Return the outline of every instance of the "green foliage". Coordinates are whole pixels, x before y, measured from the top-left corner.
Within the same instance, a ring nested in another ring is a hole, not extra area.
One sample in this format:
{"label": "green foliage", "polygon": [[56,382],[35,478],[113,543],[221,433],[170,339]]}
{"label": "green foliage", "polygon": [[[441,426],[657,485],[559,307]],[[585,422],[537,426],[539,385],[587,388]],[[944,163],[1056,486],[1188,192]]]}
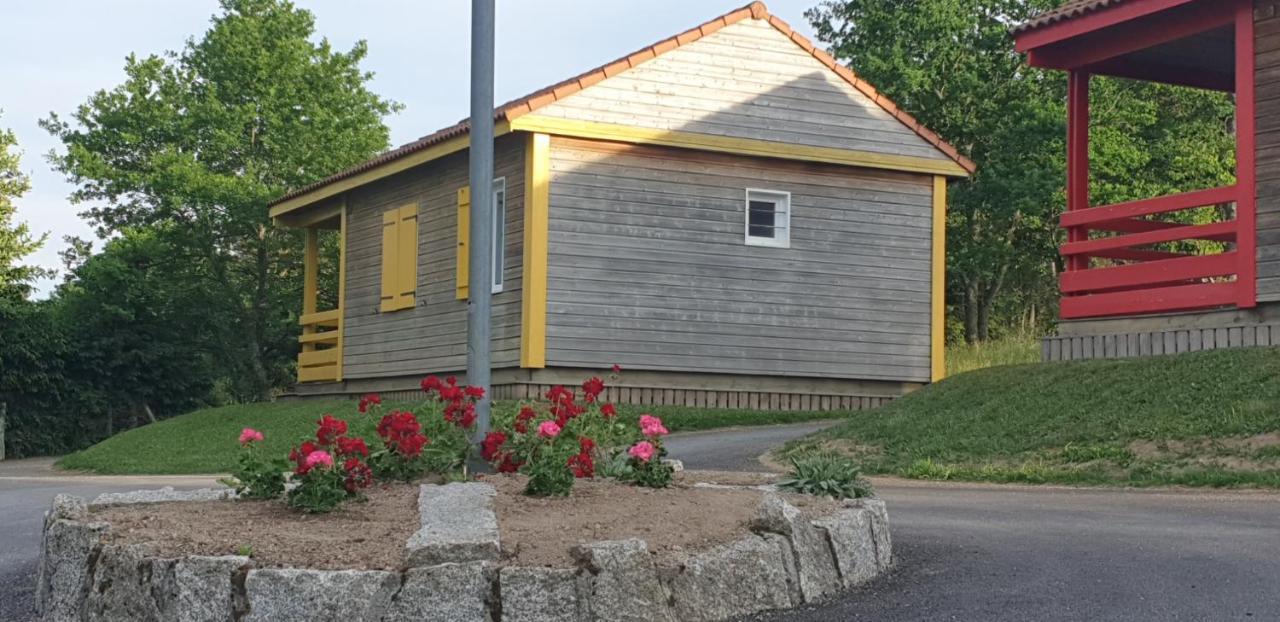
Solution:
{"label": "green foliage", "polygon": [[302,186],[371,157],[387,145],[388,131],[381,119],[398,107],[365,88],[372,75],[358,67],[368,51],[363,41],[345,52],[333,50],[327,40],[314,40],[314,16],[284,0],[223,0],[210,29],[179,52],[126,59],[124,83],[96,92],[66,120],[55,114],[41,123],[65,145],[52,162],[77,188],[71,199],[92,205],[84,214],[105,235],[145,229],[165,238],[174,260],[186,266],[191,285],[220,303],[210,309],[218,315],[207,327],[219,333],[211,352],[234,399],[260,399],[291,380],[298,328],[296,312],[301,301],[301,236],[270,224],[266,204],[289,189]]}
{"label": "green foliage", "polygon": [[290,507],[309,513],[328,513],[335,509],[351,496],[345,489],[342,472],[335,468],[313,468],[303,475],[294,478],[299,484],[287,493],[287,502]]}
{"label": "green foliage", "polygon": [[523,470],[528,476],[525,494],[538,497],[555,496],[567,496],[572,489],[575,478],[573,473],[567,466],[568,460],[578,451],[577,442],[567,434],[554,439],[535,439],[536,444],[528,454],[528,459]]}
{"label": "green foliage", "polygon": [[[907,11],[898,3],[875,0],[828,0],[806,13],[821,39],[859,74],[977,162],[979,171],[968,181],[953,183],[949,196],[948,233],[948,298],[953,304],[950,313],[968,341],[980,341],[1012,329],[1044,331],[1053,318],[1057,295],[1055,276],[1059,271],[1057,218],[1065,203],[1065,79],[1063,73],[1031,69],[1014,49],[1009,27],[1059,3],[1052,0],[916,0]],[[1232,103],[1226,95],[1155,84],[1097,77],[1092,90],[1091,192],[1096,205],[1224,185],[1233,181],[1234,139],[1231,133]]]}
{"label": "green foliage", "polygon": [[657,489],[666,488],[671,485],[674,475],[674,467],[662,461],[667,454],[665,448],[660,448],[653,458],[647,461],[643,461],[633,458],[628,463],[629,468],[621,472],[618,476],[619,480],[638,486]]}
{"label": "green foliage", "polygon": [[286,480],[285,473],[288,469],[288,462],[279,458],[269,458],[253,443],[249,443],[241,452],[236,469],[231,472],[231,479],[219,481],[235,489],[240,498],[261,500],[277,498],[284,493]]}
{"label": "green foliage", "polygon": [[53,312],[64,336],[74,346],[66,360],[66,369],[81,391],[91,394],[110,416],[126,416],[135,423],[146,420],[145,409],[151,409],[154,416],[169,416],[210,404],[218,376],[211,353],[217,350],[224,331],[217,324],[226,319],[224,301],[202,287],[196,271],[183,260],[171,237],[157,230],[129,229],[73,270],[68,281],[57,290]]}
{"label": "green foliage", "polygon": [[956,375],[879,408],[876,417],[858,417],[785,447],[784,456],[820,450],[837,450],[854,457],[864,472],[922,478],[1008,482],[1147,485],[1161,484],[1264,485],[1280,481],[1280,464],[1237,447],[1249,447],[1242,439],[1280,431],[1280,348],[1239,348],[1157,357],[1001,366]]}
{"label": "green foliage", "polygon": [[950,345],[946,348],[945,359],[947,374],[949,376],[994,366],[1025,364],[1040,362],[1040,339],[1031,335],[1014,333],[1000,338],[969,344],[962,343]]}
{"label": "green foliage", "polygon": [[791,458],[792,469],[787,478],[777,482],[780,489],[817,496],[825,496],[837,499],[853,499],[871,496],[873,492],[870,483],[861,477],[856,463],[846,457],[828,452],[814,452],[796,455]]}
{"label": "green foliage", "polygon": [[16,138],[12,131],[0,127],[0,297],[25,297],[28,293],[30,282],[39,277],[48,276],[49,272],[37,267],[19,265],[18,261],[40,248],[47,239],[47,235],[33,236],[25,223],[14,222],[16,211],[14,201],[30,190],[30,180],[21,170]]}

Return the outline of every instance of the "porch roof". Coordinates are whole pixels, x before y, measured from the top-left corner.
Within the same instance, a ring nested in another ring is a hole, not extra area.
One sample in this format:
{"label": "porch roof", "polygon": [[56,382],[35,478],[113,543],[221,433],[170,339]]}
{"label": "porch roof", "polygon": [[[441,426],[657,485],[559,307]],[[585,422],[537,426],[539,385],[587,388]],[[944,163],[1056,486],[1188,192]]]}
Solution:
{"label": "porch roof", "polygon": [[1085,71],[1094,74],[1136,79],[1230,92],[1235,88],[1235,49],[1233,23],[1234,3],[1219,0],[1075,0],[1059,8],[1042,14],[1012,29],[1018,51],[1027,53],[1029,65],[1046,68]]}

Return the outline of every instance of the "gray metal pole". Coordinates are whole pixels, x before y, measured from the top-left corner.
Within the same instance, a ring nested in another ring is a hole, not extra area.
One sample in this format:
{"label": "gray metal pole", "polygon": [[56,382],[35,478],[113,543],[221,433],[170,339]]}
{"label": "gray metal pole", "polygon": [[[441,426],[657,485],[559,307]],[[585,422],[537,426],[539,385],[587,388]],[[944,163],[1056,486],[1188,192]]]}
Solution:
{"label": "gray metal pole", "polygon": [[490,355],[491,303],[493,276],[493,209],[492,196],[493,178],[494,104],[493,100],[495,0],[472,0],[471,37],[470,148],[469,153],[471,206],[469,246],[469,281],[467,381],[470,385],[484,387],[486,395],[477,405],[477,418],[475,442],[481,441],[490,429],[491,360]]}

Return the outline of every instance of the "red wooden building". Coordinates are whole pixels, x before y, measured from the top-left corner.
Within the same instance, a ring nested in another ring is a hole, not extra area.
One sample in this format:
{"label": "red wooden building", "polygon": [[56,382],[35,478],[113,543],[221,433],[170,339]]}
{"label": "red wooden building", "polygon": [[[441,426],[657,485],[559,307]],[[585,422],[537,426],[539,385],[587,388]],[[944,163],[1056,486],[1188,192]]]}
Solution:
{"label": "red wooden building", "polygon": [[[1065,266],[1059,282],[1062,295],[1060,333],[1044,342],[1044,357],[1049,360],[1134,356],[1239,346],[1280,344],[1280,113],[1280,93],[1280,19],[1276,0],[1075,0],[1014,29],[1017,47],[1033,66],[1069,72],[1067,210],[1060,219],[1068,238],[1061,248]],[[1098,74],[1230,92],[1236,101],[1237,169],[1236,184],[1115,205],[1093,205],[1089,195],[1089,78]],[[1179,211],[1216,206],[1217,221],[1200,224],[1179,224],[1169,217]],[[1170,241],[1215,240],[1220,251],[1206,254],[1170,250]]]}

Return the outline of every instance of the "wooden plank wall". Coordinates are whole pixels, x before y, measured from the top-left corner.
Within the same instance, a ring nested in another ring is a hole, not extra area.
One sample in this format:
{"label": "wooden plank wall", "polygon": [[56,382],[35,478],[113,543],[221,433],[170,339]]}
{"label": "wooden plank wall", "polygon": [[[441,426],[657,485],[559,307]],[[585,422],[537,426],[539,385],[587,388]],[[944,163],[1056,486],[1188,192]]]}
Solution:
{"label": "wooden plank wall", "polygon": [[[881,395],[865,396],[801,393],[757,392],[717,390],[673,389],[631,387],[608,387],[602,397],[604,401],[616,404],[660,406],[676,406],[771,411],[790,411],[869,410],[889,403],[894,397]],[[505,384],[493,386],[493,398],[499,400],[536,400],[550,389],[552,385],[524,384]],[[384,401],[416,401],[426,399],[426,394],[419,390],[385,391],[380,394]],[[351,394],[354,399],[359,394]]]}
{"label": "wooden plank wall", "polygon": [[[456,191],[468,183],[468,159],[464,151],[352,191],[348,197],[347,274],[344,350],[344,378],[367,378],[465,368],[466,342],[466,302],[455,299],[456,247]],[[512,135],[499,138],[496,150],[495,177],[506,177],[506,248],[503,291],[493,296],[493,367],[518,367],[523,243],[524,135]],[[419,204],[418,286],[416,306],[412,309],[381,314],[378,308],[381,266],[381,212],[413,201]]]}
{"label": "wooden plank wall", "polygon": [[848,149],[942,160],[950,159],[763,20],[747,19],[677,48],[536,111],[538,115],[657,129],[763,140],[795,145]]}
{"label": "wooden plank wall", "polygon": [[[548,325],[548,366],[604,369],[617,362],[627,368],[928,382],[930,371],[930,253],[932,177],[653,147],[556,138],[552,140]],[[744,204],[746,187],[791,192],[791,249],[744,245]]]}
{"label": "wooden plank wall", "polygon": [[1280,301],[1280,3],[1276,0],[1255,0],[1256,117],[1257,131],[1256,154],[1257,186],[1257,300],[1262,301]]}
{"label": "wooden plank wall", "polygon": [[1105,358],[1123,358],[1172,354],[1237,347],[1280,345],[1280,324],[1243,325],[1158,331],[1147,331],[1116,334],[1063,337],[1057,336],[1044,338],[1041,343],[1043,361],[1063,361]]}

